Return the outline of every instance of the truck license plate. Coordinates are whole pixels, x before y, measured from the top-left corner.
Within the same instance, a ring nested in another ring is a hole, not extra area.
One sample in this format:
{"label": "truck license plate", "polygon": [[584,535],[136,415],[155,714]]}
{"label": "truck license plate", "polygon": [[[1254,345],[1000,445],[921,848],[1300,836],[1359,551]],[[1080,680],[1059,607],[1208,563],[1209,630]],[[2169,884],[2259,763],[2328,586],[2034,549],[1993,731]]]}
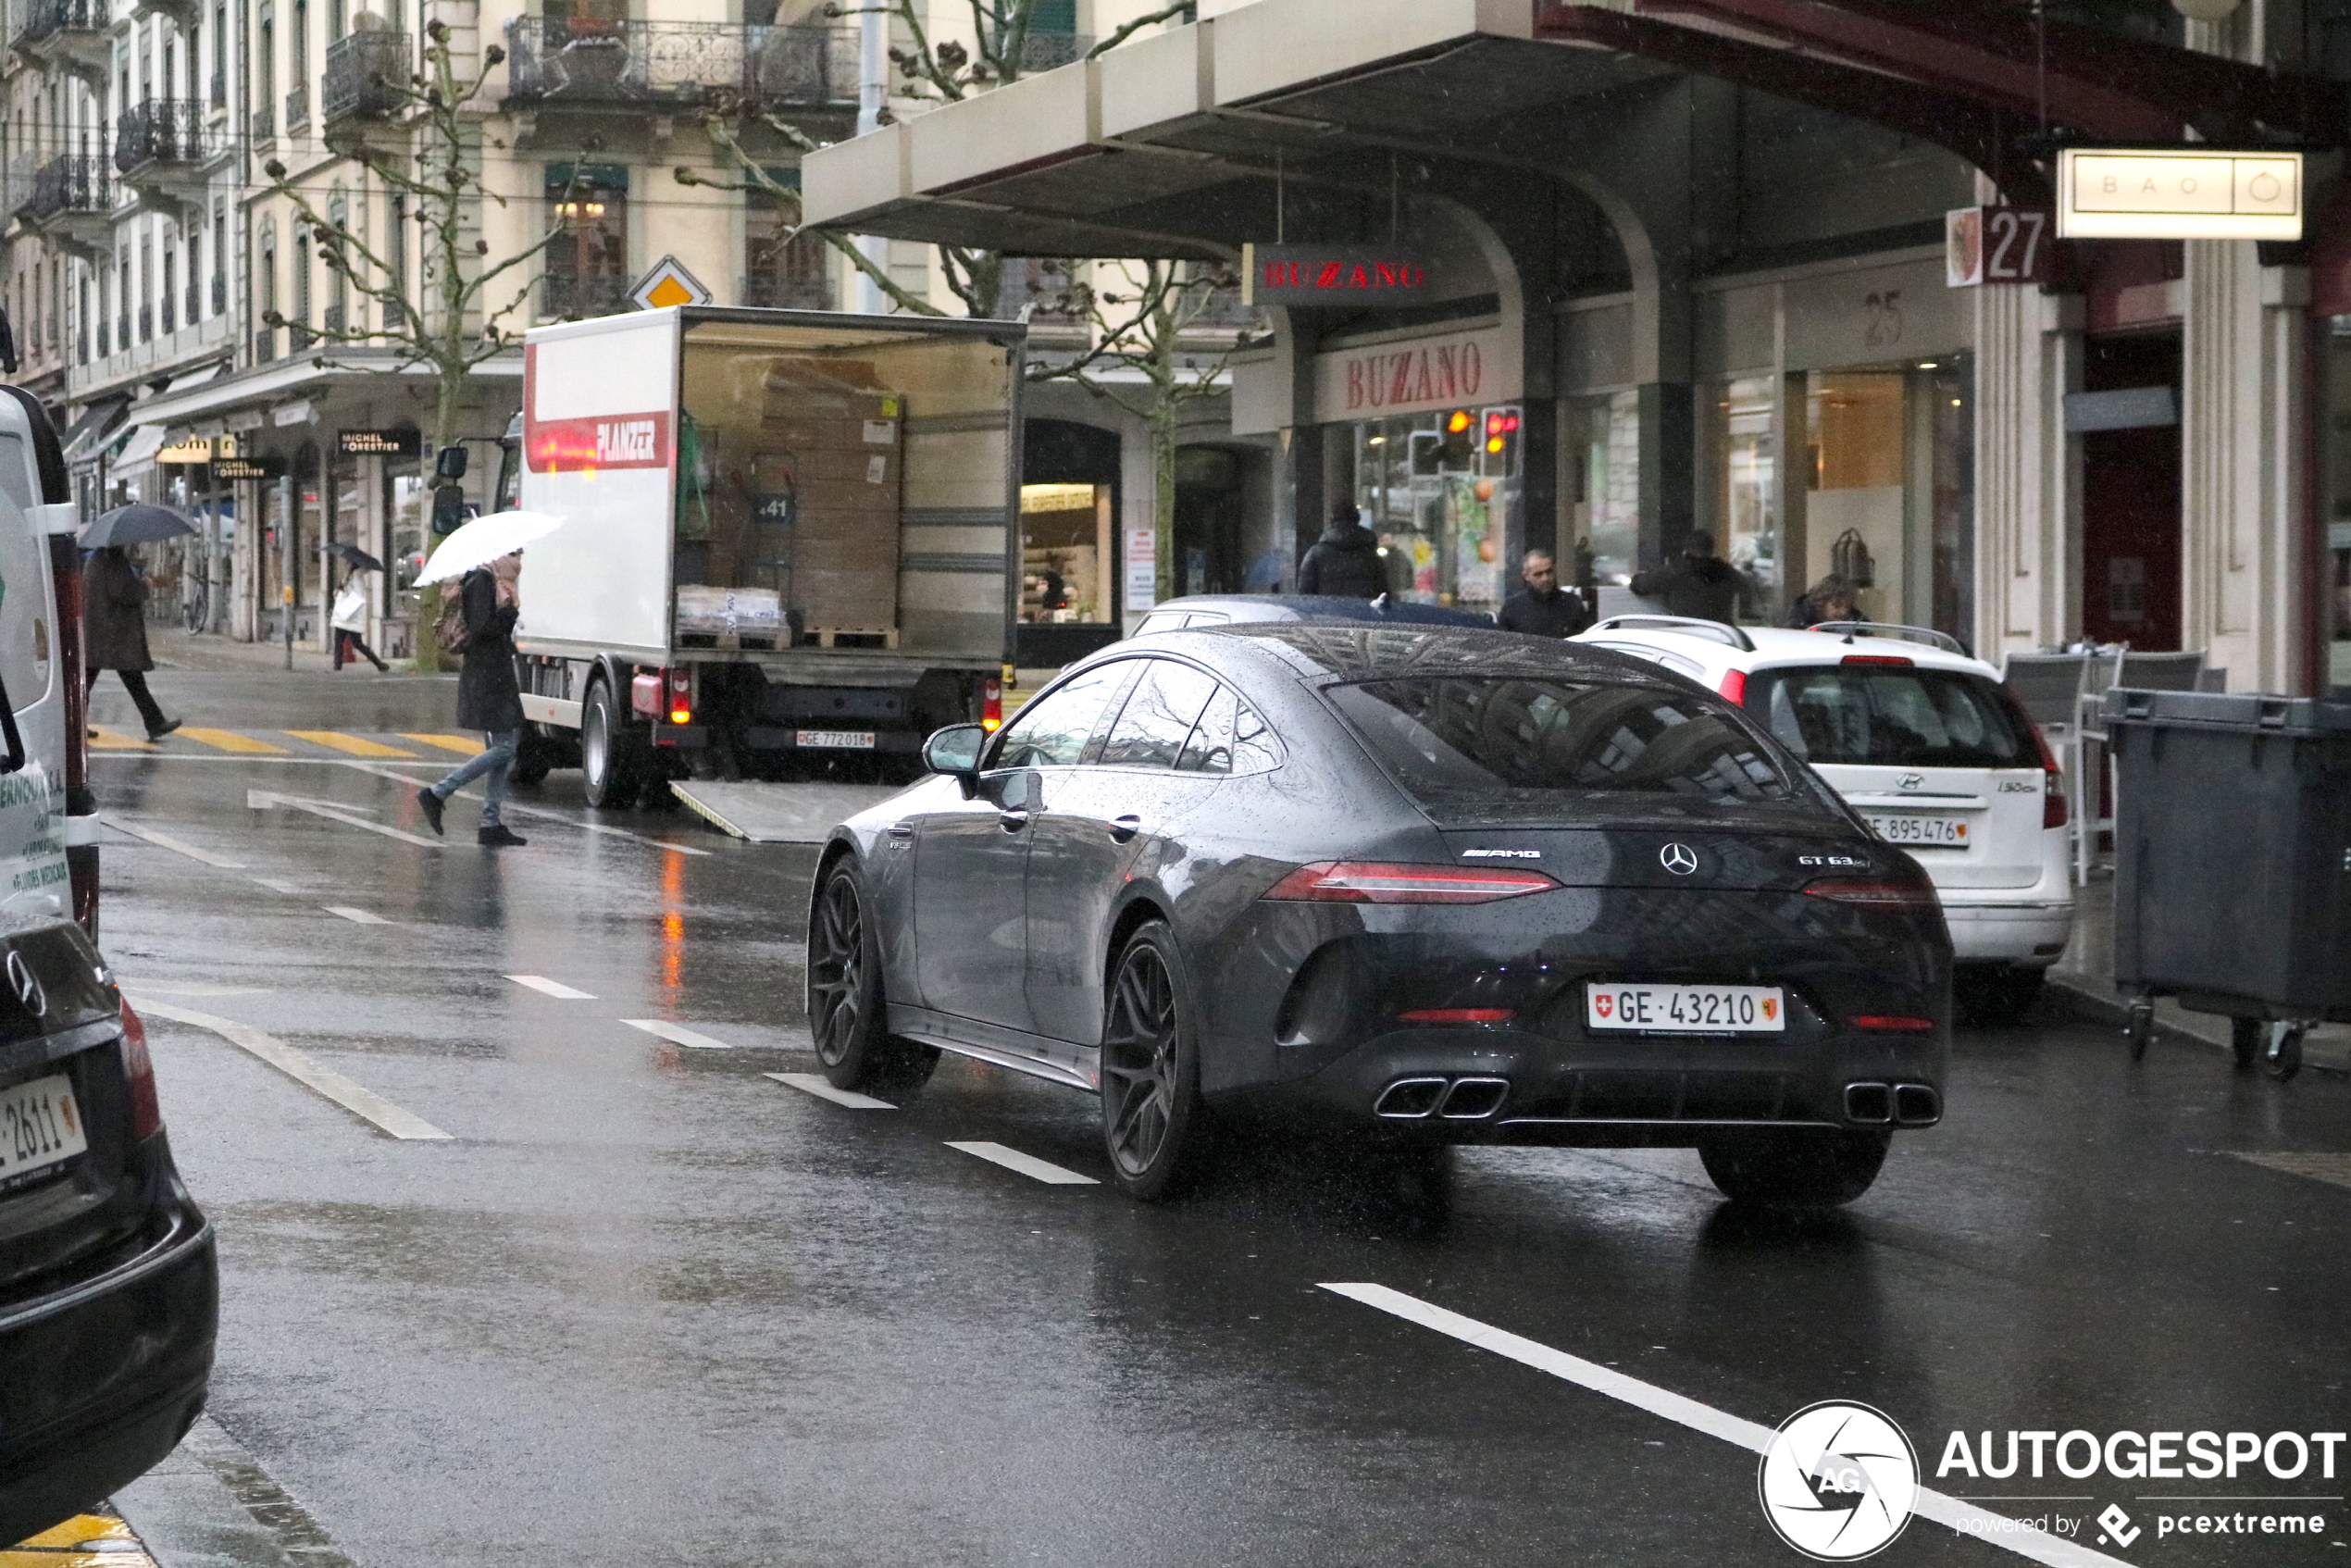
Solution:
{"label": "truck license plate", "polygon": [[877,742],[876,731],[801,729],[796,731],[796,747],[812,748],[874,750]]}
{"label": "truck license plate", "polygon": [[1972,842],[1971,825],[1964,817],[1904,815],[1871,815],[1866,820],[1882,840],[1892,844],[1965,848]]}
{"label": "truck license plate", "polygon": [[1595,1031],[1637,1031],[1684,1033],[1784,1032],[1786,1025],[1784,994],[1780,987],[1628,984],[1595,982],[1586,987],[1586,1028]]}
{"label": "truck license plate", "polygon": [[21,1178],[61,1163],[88,1150],[87,1139],[68,1076],[56,1075],[0,1089],[0,1188],[14,1186]]}

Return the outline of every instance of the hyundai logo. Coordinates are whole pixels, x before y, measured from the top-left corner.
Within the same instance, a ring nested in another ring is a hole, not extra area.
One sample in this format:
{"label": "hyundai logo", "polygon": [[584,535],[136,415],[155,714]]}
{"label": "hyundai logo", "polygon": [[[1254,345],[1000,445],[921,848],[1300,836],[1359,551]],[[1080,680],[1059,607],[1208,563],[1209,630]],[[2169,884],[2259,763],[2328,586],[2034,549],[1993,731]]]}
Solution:
{"label": "hyundai logo", "polygon": [[1660,850],[1660,861],[1665,869],[1677,875],[1691,875],[1698,869],[1699,862],[1697,853],[1689,847],[1679,842],[1669,842]]}
{"label": "hyundai logo", "polygon": [[1922,786],[1924,779],[1922,774],[1912,772],[1902,775],[1897,781],[1897,788],[1906,790],[1915,790]]}
{"label": "hyundai logo", "polygon": [[19,952],[12,950],[7,952],[5,964],[7,979],[17,1000],[31,1014],[37,1016],[45,1014],[47,1008],[45,991],[40,980]]}

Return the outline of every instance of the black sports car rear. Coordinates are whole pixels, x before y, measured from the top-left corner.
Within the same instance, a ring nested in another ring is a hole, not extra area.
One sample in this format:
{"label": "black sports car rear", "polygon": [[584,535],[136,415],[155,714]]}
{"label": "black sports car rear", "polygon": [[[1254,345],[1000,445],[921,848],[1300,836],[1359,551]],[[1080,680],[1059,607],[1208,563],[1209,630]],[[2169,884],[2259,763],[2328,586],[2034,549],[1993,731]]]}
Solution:
{"label": "black sports car rear", "polygon": [[1068,672],[973,755],[968,729],[934,737],[933,760],[952,769],[839,828],[820,873],[811,941],[811,1014],[836,1082],[917,1079],[944,1048],[1101,1091],[1113,1170],[1139,1196],[1169,1191],[1198,1156],[1210,1123],[1251,1114],[1350,1127],[1405,1150],[1464,1142],[1697,1146],[1726,1193],[1759,1201],[1846,1202],[1873,1180],[1894,1129],[1938,1121],[1948,1020],[1949,946],[1931,883],[1739,709],[1654,666],[1600,649],[1488,632],[1275,625],[1170,633],[1118,646]]}
{"label": "black sports car rear", "polygon": [[203,1409],[215,1340],[218,1288],[212,1232],[180,1181],[161,1124],[143,1035],[78,925],[0,927],[0,1546],[25,1538],[92,1507],[167,1455]]}

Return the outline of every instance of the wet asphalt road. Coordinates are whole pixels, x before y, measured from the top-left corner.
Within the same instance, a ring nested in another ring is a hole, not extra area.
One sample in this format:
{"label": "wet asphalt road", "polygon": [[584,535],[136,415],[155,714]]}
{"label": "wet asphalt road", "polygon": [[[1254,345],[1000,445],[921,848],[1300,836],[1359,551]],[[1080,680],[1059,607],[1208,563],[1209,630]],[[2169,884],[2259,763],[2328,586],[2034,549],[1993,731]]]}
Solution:
{"label": "wet asphalt road", "polygon": [[[528,850],[479,851],[462,799],[434,849],[304,811],[247,805],[253,789],[335,803],[344,815],[422,834],[408,789],[444,765],[207,758],[176,753],[96,760],[101,809],[243,868],[107,832],[104,943],[134,995],[258,1027],[453,1136],[398,1141],[204,1027],[151,1021],[164,1107],[182,1169],[219,1229],[225,1312],[212,1414],[354,1562],[374,1568],[485,1564],[1067,1564],[1797,1563],[1759,1509],[1753,1453],[1318,1288],[1375,1282],[1767,1426],[1826,1398],[1873,1403],[1907,1429],[1931,1485],[2015,1515],[2072,1515],[2086,1544],[2132,1563],[2351,1562],[2345,1481],[1986,1480],[1934,1474],[1953,1429],[2333,1431],[2349,1423],[2351,1188],[2239,1160],[2235,1153],[2351,1151],[2351,1092],[2316,1072],[2284,1087],[2232,1072],[2210,1049],[2163,1041],[2133,1070],[2108,1029],[2062,1022],[1959,1038],[1947,1126],[1900,1140],[1878,1188],[1846,1213],[1803,1222],[1749,1218],[1723,1207],[1690,1154],[1501,1151],[1463,1154],[1444,1212],[1394,1205],[1330,1158],[1250,1151],[1194,1200],[1147,1209],[1101,1186],[1048,1186],[946,1146],[984,1139],[1101,1177],[1091,1100],[951,1057],[920,1097],[895,1112],[844,1110],[762,1076],[812,1070],[799,996],[809,849],[740,844],[679,813],[598,816],[579,807],[575,772],[523,793]],[[447,729],[446,681],[166,670],[155,681],[170,710],[224,728]],[[2149,1496],[2320,1500],[2208,1506],[2322,1515],[2315,1538],[2158,1538]],[[1884,1562],[2012,1564],[2027,1559],[1915,1519]],[[620,1020],[672,1020],[737,1049],[684,1049]],[[2092,1516],[2115,1502],[2134,1517],[2134,1547],[2099,1546]],[[592,993],[563,1001],[506,979],[519,973]],[[131,718],[109,681],[97,716]]]}

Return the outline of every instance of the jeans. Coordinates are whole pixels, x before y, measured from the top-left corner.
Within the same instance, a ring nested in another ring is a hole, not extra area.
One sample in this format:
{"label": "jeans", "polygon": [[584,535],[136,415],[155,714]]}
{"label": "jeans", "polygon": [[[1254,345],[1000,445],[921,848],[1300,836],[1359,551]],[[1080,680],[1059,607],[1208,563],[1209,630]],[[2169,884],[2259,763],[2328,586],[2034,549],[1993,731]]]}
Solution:
{"label": "jeans", "polygon": [[[148,688],[143,672],[125,669],[117,672],[131,699],[151,736],[164,728],[168,720]],[[93,667],[87,671],[88,689],[93,691],[102,671]]]}
{"label": "jeans", "polygon": [[517,753],[520,732],[519,728],[484,733],[485,749],[429,787],[433,794],[444,801],[473,778],[487,775],[480,825],[485,828],[502,826],[502,808],[513,763]]}

